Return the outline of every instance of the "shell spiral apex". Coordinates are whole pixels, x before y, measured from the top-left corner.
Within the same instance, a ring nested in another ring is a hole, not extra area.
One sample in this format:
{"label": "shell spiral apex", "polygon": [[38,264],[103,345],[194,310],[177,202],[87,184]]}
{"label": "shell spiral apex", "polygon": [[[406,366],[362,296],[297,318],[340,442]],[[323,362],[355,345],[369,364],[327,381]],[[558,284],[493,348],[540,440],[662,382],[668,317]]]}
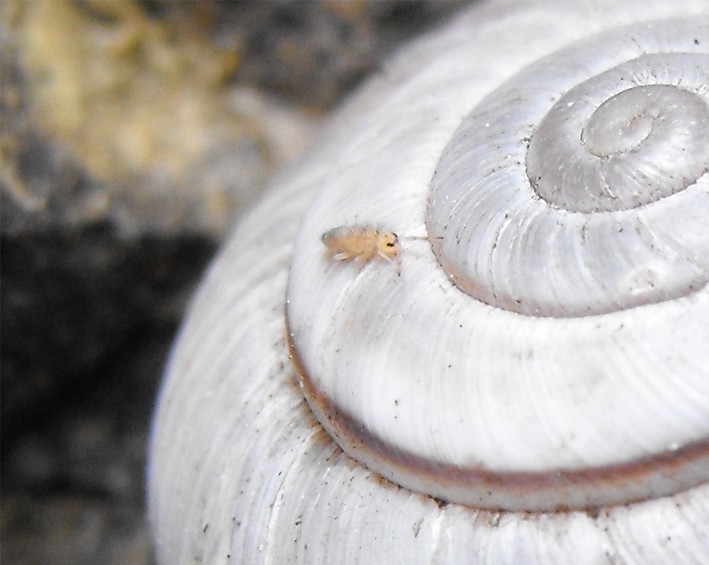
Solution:
{"label": "shell spiral apex", "polygon": [[[670,494],[709,480],[709,346],[709,235],[709,55],[706,51],[709,21],[672,21],[635,24],[583,40],[533,63],[474,104],[467,96],[432,113],[418,83],[407,107],[395,113],[390,106],[343,154],[339,169],[344,177],[332,179],[302,231],[310,237],[343,213],[339,199],[349,198],[346,214],[354,220],[395,225],[402,193],[410,196],[411,217],[425,219],[433,250],[421,246],[407,254],[403,281],[374,266],[361,272],[339,269],[304,244],[296,251],[289,294],[288,321],[304,389],[319,419],[348,454],[397,483],[442,499],[494,510],[584,509]],[[408,161],[419,169],[418,192],[410,188],[407,171],[371,172],[382,142],[382,119],[391,130],[388,145],[423,145]],[[436,124],[446,124],[472,106],[438,156],[425,145]],[[372,177],[371,193],[398,193],[389,203],[350,196],[349,176]],[[452,75],[435,78],[455,90],[455,80],[471,80],[457,67]],[[412,141],[409,129],[428,131]]]}
{"label": "shell spiral apex", "polygon": [[[411,46],[335,116],[320,146],[252,213],[214,266],[197,299],[170,366],[156,422],[151,469],[151,515],[160,536],[159,554],[165,564],[196,556],[213,563],[228,553],[245,562],[382,562],[387,554],[407,563],[447,562],[546,563],[700,562],[709,552],[709,63],[709,10],[703,1],[672,2],[624,2],[494,3],[471,11],[445,29]],[[277,233],[276,252],[264,256],[258,233]]]}

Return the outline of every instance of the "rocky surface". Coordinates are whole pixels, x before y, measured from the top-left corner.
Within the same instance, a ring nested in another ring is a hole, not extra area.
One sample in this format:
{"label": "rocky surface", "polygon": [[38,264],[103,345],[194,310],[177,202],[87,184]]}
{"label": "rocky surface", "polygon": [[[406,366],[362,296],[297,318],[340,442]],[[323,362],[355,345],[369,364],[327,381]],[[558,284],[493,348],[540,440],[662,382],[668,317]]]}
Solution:
{"label": "rocky surface", "polygon": [[24,429],[7,448],[3,463],[2,562],[18,564],[146,564],[150,562],[150,539],[144,515],[144,478],[149,424],[157,393],[158,381],[174,332],[174,326],[160,327],[153,325],[135,333],[111,358],[95,370],[95,378],[83,386],[64,391],[55,404],[40,418]]}

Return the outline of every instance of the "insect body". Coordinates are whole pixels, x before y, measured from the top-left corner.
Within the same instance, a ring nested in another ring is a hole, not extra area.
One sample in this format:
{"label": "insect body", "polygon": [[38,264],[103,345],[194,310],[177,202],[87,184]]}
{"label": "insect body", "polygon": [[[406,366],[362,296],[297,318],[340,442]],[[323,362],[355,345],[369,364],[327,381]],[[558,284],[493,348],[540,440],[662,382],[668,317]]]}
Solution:
{"label": "insect body", "polygon": [[372,227],[356,226],[342,226],[331,229],[322,235],[322,242],[333,255],[334,260],[342,261],[353,260],[358,263],[364,264],[375,258],[380,257],[390,262],[396,262],[398,275],[400,273],[400,247],[398,235],[393,232],[382,232]]}

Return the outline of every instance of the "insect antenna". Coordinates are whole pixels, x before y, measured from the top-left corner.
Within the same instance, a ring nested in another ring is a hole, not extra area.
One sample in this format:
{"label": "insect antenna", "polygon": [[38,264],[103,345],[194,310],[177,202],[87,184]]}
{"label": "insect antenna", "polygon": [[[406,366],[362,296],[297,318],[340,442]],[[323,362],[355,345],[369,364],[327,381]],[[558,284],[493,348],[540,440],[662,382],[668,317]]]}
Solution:
{"label": "insect antenna", "polygon": [[443,236],[437,236],[425,235],[421,236],[411,235],[406,235],[398,237],[401,239],[406,240],[428,240],[430,243],[434,240],[440,240],[444,239]]}

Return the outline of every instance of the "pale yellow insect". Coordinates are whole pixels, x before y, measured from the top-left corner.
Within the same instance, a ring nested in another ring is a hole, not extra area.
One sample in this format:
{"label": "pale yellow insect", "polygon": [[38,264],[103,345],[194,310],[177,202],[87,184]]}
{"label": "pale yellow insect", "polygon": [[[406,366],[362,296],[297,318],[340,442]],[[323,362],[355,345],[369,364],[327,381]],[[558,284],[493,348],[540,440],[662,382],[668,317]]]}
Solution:
{"label": "pale yellow insect", "polygon": [[400,247],[398,235],[393,232],[383,232],[370,227],[353,225],[355,226],[342,226],[331,229],[322,235],[322,241],[335,260],[342,261],[353,260],[358,263],[366,263],[377,257],[382,258],[391,263],[395,263],[397,267],[397,273],[400,274]]}

